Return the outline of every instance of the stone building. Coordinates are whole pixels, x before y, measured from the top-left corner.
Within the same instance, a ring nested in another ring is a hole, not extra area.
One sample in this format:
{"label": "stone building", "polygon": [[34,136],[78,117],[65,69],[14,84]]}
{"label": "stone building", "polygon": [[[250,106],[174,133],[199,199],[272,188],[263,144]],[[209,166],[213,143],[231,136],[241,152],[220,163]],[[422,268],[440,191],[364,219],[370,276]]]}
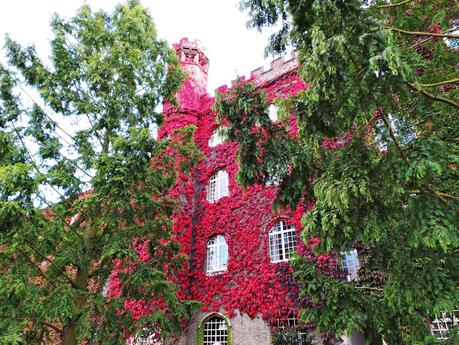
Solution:
{"label": "stone building", "polygon": [[[189,76],[177,96],[179,103],[177,107],[164,105],[165,123],[159,130],[159,138],[178,136],[178,129],[191,125],[196,127],[194,141],[205,157],[198,165],[191,178],[182,175],[173,193],[180,202],[180,209],[175,215],[175,232],[189,261],[184,270],[178,273],[181,297],[202,302],[201,310],[195,314],[189,323],[186,334],[173,344],[190,345],[266,345],[275,343],[275,333],[280,336],[287,335],[295,339],[296,344],[308,344],[305,334],[312,333],[307,325],[299,325],[296,311],[307,302],[298,297],[299,289],[292,275],[288,261],[295,250],[302,252],[309,250],[299,236],[301,216],[309,205],[299,205],[295,210],[287,209],[273,212],[272,208],[278,187],[275,180],[265,185],[255,185],[244,190],[234,181],[238,168],[236,161],[238,145],[227,140],[224,133],[224,124],[218,124],[213,110],[214,98],[208,95],[206,89],[209,60],[197,41],[183,39],[174,46],[181,64]],[[254,70],[250,77],[260,89],[265,91],[270,103],[309,87],[297,75],[297,62],[294,55],[287,58],[280,58],[272,62],[269,71],[262,68]],[[350,276],[354,274],[358,261],[349,257],[347,269]],[[270,106],[270,119],[277,122],[275,105]],[[296,136],[296,124],[291,122],[291,135]],[[349,344],[359,345],[358,339],[348,339]],[[148,338],[138,340],[138,344],[148,344]],[[316,335],[313,343],[321,343],[320,338]]]}

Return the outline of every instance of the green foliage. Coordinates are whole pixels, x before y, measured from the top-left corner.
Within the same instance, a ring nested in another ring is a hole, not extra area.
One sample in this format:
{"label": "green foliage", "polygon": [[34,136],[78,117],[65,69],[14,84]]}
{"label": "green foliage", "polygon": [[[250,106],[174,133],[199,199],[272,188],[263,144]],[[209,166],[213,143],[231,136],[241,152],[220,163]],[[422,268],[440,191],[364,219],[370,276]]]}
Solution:
{"label": "green foliage", "polygon": [[[311,87],[288,98],[276,101],[280,108],[280,125],[268,122],[266,96],[254,87],[241,82],[224,94],[218,96],[216,107],[222,120],[230,122],[230,139],[240,142],[238,181],[244,185],[266,182],[273,175],[280,180],[278,205],[295,205],[301,200],[314,202],[315,207],[303,216],[304,238],[319,237],[322,241],[315,248],[316,253],[332,252],[337,253],[356,247],[360,250],[361,267],[357,281],[346,283],[319,272],[315,263],[300,257],[294,263],[296,274],[303,286],[303,295],[311,296],[316,305],[300,314],[305,321],[315,323],[319,331],[338,335],[358,329],[364,332],[369,344],[408,344],[429,342],[429,321],[441,311],[456,310],[459,304],[458,282],[459,222],[459,155],[458,136],[459,94],[457,73],[458,53],[446,45],[443,39],[459,14],[457,1],[348,1],[244,0],[241,5],[251,16],[250,26],[260,29],[274,25],[281,30],[272,36],[268,50],[279,53],[291,45],[299,52],[299,74]],[[296,140],[288,134],[289,118],[294,113],[299,128]]]}
{"label": "green foliage", "polygon": [[286,330],[273,331],[273,345],[311,345],[313,344],[308,334],[307,333],[299,332],[294,330],[290,331]]}
{"label": "green foliage", "polygon": [[[65,344],[76,344],[86,339],[105,344],[124,344],[126,335],[139,329],[160,330],[163,336],[180,331],[180,321],[187,318],[195,303],[178,300],[175,286],[163,266],[167,263],[171,270],[180,266],[184,259],[179,253],[179,246],[171,237],[171,216],[176,204],[167,195],[179,171],[187,172],[196,162],[199,156],[192,140],[193,128],[185,128],[175,141],[156,142],[151,129],[162,122],[162,114],[156,110],[165,101],[171,101],[184,76],[179,67],[175,52],[159,39],[150,16],[138,1],[133,0],[117,7],[111,15],[101,11],[93,13],[88,6],[82,7],[74,18],[64,20],[55,15],[51,24],[54,34],[49,66],[38,58],[33,47],[24,48],[8,37],[6,47],[9,67],[0,66],[0,232],[0,344],[39,344],[51,342],[52,337]],[[140,320],[124,310],[126,301],[139,300],[151,301],[152,297],[162,306]],[[106,296],[101,293],[116,262],[122,281],[120,297]],[[146,257],[139,264],[132,240],[149,241]]]}

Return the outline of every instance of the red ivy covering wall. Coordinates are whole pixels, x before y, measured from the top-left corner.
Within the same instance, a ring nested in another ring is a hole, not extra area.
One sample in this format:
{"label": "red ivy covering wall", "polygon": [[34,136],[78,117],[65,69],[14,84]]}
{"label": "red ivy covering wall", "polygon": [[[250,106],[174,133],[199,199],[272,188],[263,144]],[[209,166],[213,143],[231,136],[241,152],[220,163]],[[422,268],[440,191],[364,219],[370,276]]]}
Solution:
{"label": "red ivy covering wall", "polygon": [[[299,236],[301,228],[300,220],[305,211],[314,205],[299,205],[295,210],[285,209],[274,213],[272,209],[278,186],[250,186],[244,192],[234,179],[238,170],[236,159],[238,143],[228,142],[212,147],[207,146],[213,131],[217,128],[216,115],[212,110],[214,98],[196,92],[191,82],[186,81],[177,97],[181,105],[176,108],[170,105],[165,106],[166,121],[159,131],[159,138],[174,138],[174,131],[185,126],[192,125],[196,126],[194,138],[196,144],[205,157],[198,165],[192,175],[180,174],[175,188],[171,191],[171,195],[178,201],[180,208],[174,213],[174,235],[181,245],[182,252],[189,256],[189,260],[182,270],[174,273],[174,278],[180,287],[177,295],[182,299],[202,301],[202,311],[220,311],[232,318],[236,310],[247,314],[252,318],[259,314],[271,324],[275,324],[277,320],[288,317],[292,311],[301,306],[305,306],[308,301],[300,301],[298,295],[299,289],[292,274],[292,269],[288,262],[271,263],[268,245],[268,232],[278,221],[283,220],[290,224],[294,224],[297,232],[298,252],[322,265],[336,265],[335,261],[325,254],[315,259],[311,252],[312,247],[318,243],[318,239],[312,239],[306,246]],[[217,235],[223,235],[229,247],[229,258],[227,271],[209,276],[205,273],[207,241]],[[269,102],[295,94],[308,87],[294,70],[260,86],[266,92]],[[229,196],[224,197],[213,203],[207,201],[206,188],[210,177],[219,170],[226,170],[229,176]],[[124,305],[136,319],[150,309],[144,302],[128,301]],[[115,271],[112,275],[109,292],[116,295],[121,287]],[[290,128],[291,134],[295,137],[297,130],[296,122],[293,118]],[[138,252],[140,259],[146,259],[140,247]],[[328,145],[337,144],[331,141]]]}

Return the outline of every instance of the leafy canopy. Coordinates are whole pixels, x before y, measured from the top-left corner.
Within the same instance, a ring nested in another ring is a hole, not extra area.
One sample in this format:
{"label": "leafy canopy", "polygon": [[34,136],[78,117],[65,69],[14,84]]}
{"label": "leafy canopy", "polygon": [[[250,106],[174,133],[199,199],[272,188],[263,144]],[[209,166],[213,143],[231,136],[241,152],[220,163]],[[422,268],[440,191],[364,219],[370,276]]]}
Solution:
{"label": "leafy canopy", "polygon": [[[407,344],[432,342],[428,325],[441,311],[451,311],[459,306],[458,278],[459,212],[459,106],[457,34],[454,30],[459,14],[457,1],[384,1],[242,0],[241,7],[251,15],[250,26],[260,29],[275,26],[281,29],[271,37],[267,51],[280,53],[290,46],[297,50],[300,65],[297,72],[310,87],[277,103],[281,120],[277,123],[270,122],[266,96],[253,85],[242,82],[217,97],[216,108],[221,119],[230,123],[229,136],[240,143],[238,180],[244,186],[255,183],[264,183],[273,177],[279,181],[278,206],[311,200],[315,206],[303,216],[304,240],[314,237],[322,239],[315,249],[317,254],[329,252],[338,253],[359,248],[361,267],[357,280],[350,283],[318,272],[315,263],[299,257],[294,261],[295,272],[302,286],[302,294],[311,296],[316,306],[302,311],[301,319],[316,324],[319,331],[338,336],[357,328],[366,334],[367,344]],[[292,115],[298,124],[297,138],[288,133]]]}
{"label": "leafy canopy", "polygon": [[[163,115],[156,110],[164,101],[170,101],[184,78],[174,51],[158,38],[151,17],[138,1],[133,0],[117,6],[113,13],[94,12],[87,6],[82,7],[73,19],[65,20],[56,15],[51,22],[54,36],[51,42],[50,62],[45,63],[37,55],[33,47],[24,47],[7,37],[6,48],[9,66],[0,66],[0,232],[0,344],[34,344],[51,343],[76,344],[84,340],[107,344],[124,344],[126,336],[135,331],[160,331],[162,336],[180,330],[180,321],[188,316],[193,303],[178,300],[170,275],[184,260],[177,243],[171,236],[171,217],[176,202],[167,196],[180,169],[185,172],[197,159],[196,149],[191,145],[192,128],[187,128],[173,141],[156,142],[152,129],[161,123]],[[121,293],[102,293],[115,264],[121,280]],[[135,310],[127,311],[126,306],[133,301],[148,305],[154,299],[146,315],[134,315]],[[134,245],[136,241],[146,247],[141,261]]]}

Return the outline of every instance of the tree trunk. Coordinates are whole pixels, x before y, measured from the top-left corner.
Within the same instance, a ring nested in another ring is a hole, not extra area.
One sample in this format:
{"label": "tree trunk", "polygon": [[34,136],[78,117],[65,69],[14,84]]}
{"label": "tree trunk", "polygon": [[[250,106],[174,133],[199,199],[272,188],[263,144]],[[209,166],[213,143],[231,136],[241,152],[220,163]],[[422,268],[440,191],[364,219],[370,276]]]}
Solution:
{"label": "tree trunk", "polygon": [[[75,317],[71,320],[64,326],[63,333],[63,345],[78,345],[76,327],[78,321],[81,315],[80,314],[81,309],[83,308],[86,302],[86,298],[84,295],[80,295],[77,290],[75,298]],[[75,284],[77,289],[84,292],[87,288],[89,270],[86,268],[78,268],[75,279]]]}
{"label": "tree trunk", "polygon": [[71,321],[64,327],[63,332],[63,345],[77,345],[77,342],[76,325],[74,321]]}

